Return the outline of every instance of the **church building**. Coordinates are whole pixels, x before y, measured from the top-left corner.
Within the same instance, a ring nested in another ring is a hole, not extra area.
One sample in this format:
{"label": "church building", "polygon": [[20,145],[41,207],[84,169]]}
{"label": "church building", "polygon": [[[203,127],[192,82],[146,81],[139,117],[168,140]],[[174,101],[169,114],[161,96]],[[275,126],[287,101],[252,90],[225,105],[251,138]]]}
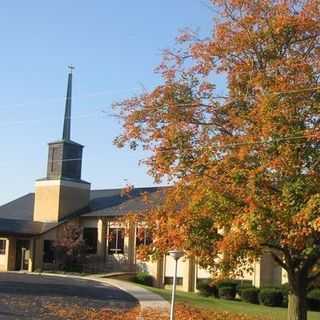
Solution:
{"label": "church building", "polygon": [[[132,212],[140,212],[146,209],[144,194],[149,194],[158,197],[161,187],[134,188],[129,195],[123,193],[123,189],[92,190],[90,183],[81,179],[83,145],[71,140],[72,69],[69,69],[62,139],[49,143],[47,170],[46,176],[35,181],[35,192],[27,194],[4,205],[0,206],[0,271],[14,271],[19,270],[30,271],[51,270],[55,268],[54,244],[58,239],[63,239],[66,225],[71,222],[78,225],[81,232],[81,237],[87,245],[87,251],[88,263],[85,271],[91,272],[146,271],[153,275],[155,286],[163,287],[172,283],[174,268],[174,262],[170,256],[166,256],[155,262],[146,262],[138,261],[136,257],[136,248],[142,240],[136,238],[137,226],[132,224],[126,225],[118,221],[118,218]],[[251,281],[255,286],[279,284],[286,281],[282,268],[278,268],[267,253],[254,267],[254,272],[246,275],[243,279]],[[178,288],[187,291],[195,291],[198,281],[210,277],[209,273],[198,266],[195,259],[186,259],[179,261],[178,278]],[[151,240],[146,237],[145,242]]]}

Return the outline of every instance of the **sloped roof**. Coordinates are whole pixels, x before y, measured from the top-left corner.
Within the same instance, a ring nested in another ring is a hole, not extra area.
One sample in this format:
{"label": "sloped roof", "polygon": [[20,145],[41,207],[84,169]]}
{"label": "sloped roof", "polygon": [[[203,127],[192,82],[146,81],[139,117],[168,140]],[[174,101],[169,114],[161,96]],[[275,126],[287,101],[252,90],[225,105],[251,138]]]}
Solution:
{"label": "sloped roof", "polygon": [[0,206],[0,218],[9,219],[28,220],[32,220],[33,216],[34,200],[34,193],[30,193],[28,194],[23,196],[4,205]]}
{"label": "sloped roof", "polygon": [[[145,210],[151,206],[155,206],[161,203],[166,187],[148,187],[146,188],[134,188],[129,194],[123,194],[123,189],[92,190],[90,193],[90,199],[88,207],[82,209],[75,213],[71,213],[70,218],[74,217],[75,215],[85,217],[113,217],[125,215],[129,212],[137,212]],[[34,194],[30,193],[0,207],[0,233],[33,235],[31,234],[40,234],[45,232],[58,225],[58,223],[45,223],[32,221],[34,204]],[[144,200],[144,194],[149,194],[151,200],[147,205]]]}
{"label": "sloped roof", "polygon": [[48,223],[29,221],[25,220],[11,219],[6,219],[0,218],[0,233],[3,235],[13,235],[28,236],[40,234],[44,233],[57,226],[59,224],[57,223]]}
{"label": "sloped roof", "polygon": [[[136,188],[132,190],[129,194],[123,194],[122,189],[96,190],[91,191],[90,201],[89,206],[89,211],[81,216],[88,217],[96,217],[107,216],[112,217],[125,215],[129,212],[137,212],[142,211],[148,209],[148,207],[153,206],[160,204],[163,197],[163,191],[166,187],[151,187],[149,188]],[[151,201],[147,204],[144,200],[144,195],[146,194],[150,195],[149,200]]]}

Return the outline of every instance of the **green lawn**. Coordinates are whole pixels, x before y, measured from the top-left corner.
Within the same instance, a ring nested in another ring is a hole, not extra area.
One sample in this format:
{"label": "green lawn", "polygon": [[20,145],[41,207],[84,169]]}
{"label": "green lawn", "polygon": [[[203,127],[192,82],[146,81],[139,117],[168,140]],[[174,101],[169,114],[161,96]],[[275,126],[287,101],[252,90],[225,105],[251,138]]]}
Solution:
{"label": "green lawn", "polygon": [[[176,299],[180,302],[186,303],[199,308],[209,309],[219,311],[226,311],[256,316],[260,316],[268,318],[274,320],[287,320],[287,310],[284,308],[268,307],[259,305],[251,304],[240,301],[230,301],[221,299],[209,298],[203,297],[195,293],[177,292]],[[170,301],[171,297],[171,291],[169,290],[155,288],[143,286],[145,288],[164,297],[166,300]],[[308,312],[308,320],[320,320],[320,312]]]}

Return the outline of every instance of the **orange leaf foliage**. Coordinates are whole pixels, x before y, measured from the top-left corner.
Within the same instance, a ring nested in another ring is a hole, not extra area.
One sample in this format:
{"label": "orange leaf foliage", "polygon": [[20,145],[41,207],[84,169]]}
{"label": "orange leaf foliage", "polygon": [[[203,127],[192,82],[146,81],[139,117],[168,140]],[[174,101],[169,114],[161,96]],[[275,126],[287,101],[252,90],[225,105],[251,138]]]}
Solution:
{"label": "orange leaf foliage", "polygon": [[[259,1],[243,0],[212,0],[215,10],[219,13],[215,18],[211,34],[203,39],[194,33],[184,31],[174,49],[165,51],[163,61],[157,70],[163,78],[162,84],[151,91],[119,103],[115,106],[123,122],[123,133],[116,141],[119,146],[128,143],[135,148],[140,144],[151,153],[151,157],[146,161],[155,180],[167,179],[172,182],[172,188],[167,190],[162,206],[153,209],[143,218],[154,235],[154,241],[147,253],[157,255],[165,253],[170,248],[183,248],[192,256],[196,256],[202,266],[209,267],[214,274],[233,272],[240,273],[267,248],[279,264],[288,271],[290,289],[305,288],[315,275],[313,266],[320,260],[320,187],[320,150],[319,146],[320,116],[320,5],[318,0],[263,0]],[[219,73],[226,76],[227,88],[214,80]]]}
{"label": "orange leaf foliage", "polygon": [[[82,320],[143,320],[155,320],[153,319],[165,320],[169,320],[168,314],[155,309],[151,309],[140,312],[139,308],[121,312],[108,309],[99,310],[93,309],[86,309],[80,306],[73,306],[69,308],[62,308],[58,305],[49,305],[47,308],[47,316],[55,315],[57,319]],[[176,308],[176,319],[179,320],[248,320],[264,320],[260,317],[249,317],[245,315],[229,313],[230,312],[218,312],[201,310],[184,305],[178,304]]]}

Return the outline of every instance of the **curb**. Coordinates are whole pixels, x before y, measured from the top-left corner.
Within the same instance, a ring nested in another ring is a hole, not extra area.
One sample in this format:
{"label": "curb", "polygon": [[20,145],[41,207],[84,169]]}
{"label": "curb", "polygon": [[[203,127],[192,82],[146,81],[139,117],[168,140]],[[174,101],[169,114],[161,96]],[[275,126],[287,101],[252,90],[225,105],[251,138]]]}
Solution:
{"label": "curb", "polygon": [[170,304],[163,298],[159,295],[152,292],[133,283],[125,281],[109,278],[103,278],[97,275],[95,276],[80,276],[74,275],[56,274],[41,272],[11,272],[9,273],[23,274],[52,277],[69,278],[83,280],[89,280],[97,282],[103,285],[103,284],[113,286],[129,294],[138,300],[141,310],[142,311],[148,309],[158,309],[161,311],[169,313],[170,308]]}

